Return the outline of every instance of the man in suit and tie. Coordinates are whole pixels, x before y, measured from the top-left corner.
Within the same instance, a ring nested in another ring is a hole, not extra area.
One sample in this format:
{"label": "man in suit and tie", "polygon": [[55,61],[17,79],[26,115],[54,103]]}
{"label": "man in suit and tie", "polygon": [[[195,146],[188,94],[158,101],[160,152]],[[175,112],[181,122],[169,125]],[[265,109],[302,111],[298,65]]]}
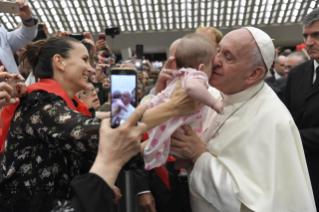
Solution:
{"label": "man in suit and tie", "polygon": [[303,30],[303,35],[308,54],[311,59],[310,61],[303,63],[293,68],[289,73],[287,81],[285,97],[284,101],[294,120],[299,130],[302,141],[306,159],[315,200],[317,207],[319,206],[319,168],[318,164],[319,160],[319,117],[318,113],[319,97],[319,17],[319,7],[307,15],[302,22]]}
{"label": "man in suit and tie", "polygon": [[284,94],[286,89],[287,77],[290,70],[296,66],[309,60],[307,55],[304,52],[300,51],[296,51],[288,55],[288,56],[285,63],[284,70],[286,74],[285,76],[275,80],[275,82],[271,85],[270,86],[281,100],[283,101],[284,97]]}
{"label": "man in suit and tie", "polygon": [[285,67],[286,58],[287,60],[286,56],[280,55],[275,59],[274,70],[274,75],[265,79],[265,81],[269,86],[273,85],[276,80],[284,77],[285,76],[284,65]]}

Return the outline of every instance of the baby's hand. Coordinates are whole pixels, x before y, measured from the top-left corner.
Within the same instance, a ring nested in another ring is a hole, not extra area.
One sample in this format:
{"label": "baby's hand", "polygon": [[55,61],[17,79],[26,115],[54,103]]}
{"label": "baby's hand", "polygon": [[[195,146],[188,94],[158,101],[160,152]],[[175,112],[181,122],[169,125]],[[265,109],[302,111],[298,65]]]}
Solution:
{"label": "baby's hand", "polygon": [[222,102],[218,101],[216,101],[216,103],[212,106],[212,110],[213,109],[219,114],[221,114],[223,111],[224,107]]}

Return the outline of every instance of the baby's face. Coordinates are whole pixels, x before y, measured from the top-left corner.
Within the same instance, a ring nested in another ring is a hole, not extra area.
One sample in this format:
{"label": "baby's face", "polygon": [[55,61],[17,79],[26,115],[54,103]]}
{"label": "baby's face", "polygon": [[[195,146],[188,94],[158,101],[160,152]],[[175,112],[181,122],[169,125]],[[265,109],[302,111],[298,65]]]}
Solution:
{"label": "baby's face", "polygon": [[204,63],[204,68],[202,70],[207,76],[209,80],[211,76],[213,71],[213,62],[214,58],[216,55],[216,51],[214,51],[214,54],[213,52],[212,57],[209,63],[205,64]]}

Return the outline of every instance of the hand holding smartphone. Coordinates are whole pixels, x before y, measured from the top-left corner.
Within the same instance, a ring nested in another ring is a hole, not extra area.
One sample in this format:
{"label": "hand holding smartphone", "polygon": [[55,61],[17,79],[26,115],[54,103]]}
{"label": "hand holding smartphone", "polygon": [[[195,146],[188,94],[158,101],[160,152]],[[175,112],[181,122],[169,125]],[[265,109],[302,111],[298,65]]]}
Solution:
{"label": "hand holding smartphone", "polygon": [[135,69],[123,68],[112,68],[111,71],[111,125],[113,129],[124,123],[128,117],[132,114],[135,109],[137,105],[137,73]]}

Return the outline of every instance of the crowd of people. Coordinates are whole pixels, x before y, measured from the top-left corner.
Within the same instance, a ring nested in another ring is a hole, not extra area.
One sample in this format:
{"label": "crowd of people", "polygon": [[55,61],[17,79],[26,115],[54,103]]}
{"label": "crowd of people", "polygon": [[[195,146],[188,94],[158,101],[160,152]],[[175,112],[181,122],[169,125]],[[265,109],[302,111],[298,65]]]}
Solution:
{"label": "crowd of people", "polygon": [[[44,23],[40,23],[32,14],[28,4],[20,1],[20,14],[22,22],[15,30],[8,32],[0,26],[0,90],[1,122],[0,140],[1,156],[0,211],[110,211],[122,196],[120,189],[114,185],[118,175],[122,170],[133,169],[139,206],[142,212],[205,212],[266,211],[272,212],[295,211],[314,212],[319,202],[319,181],[318,160],[319,121],[316,109],[319,95],[319,9],[315,9],[305,16],[301,24],[305,46],[295,51],[275,48],[272,40],[266,32],[254,27],[245,27],[230,32],[224,36],[219,30],[213,27],[199,27],[194,32],[174,41],[170,48],[170,56],[162,67],[152,67],[152,61],[146,59],[138,60],[134,54],[128,61],[118,61],[105,40],[95,41],[90,32],[82,32],[83,40],[72,39],[72,32],[58,32],[53,36],[48,34]],[[136,85],[120,90],[112,89],[111,68],[133,68],[138,78]],[[37,40],[38,24],[42,25],[47,37]]]}

